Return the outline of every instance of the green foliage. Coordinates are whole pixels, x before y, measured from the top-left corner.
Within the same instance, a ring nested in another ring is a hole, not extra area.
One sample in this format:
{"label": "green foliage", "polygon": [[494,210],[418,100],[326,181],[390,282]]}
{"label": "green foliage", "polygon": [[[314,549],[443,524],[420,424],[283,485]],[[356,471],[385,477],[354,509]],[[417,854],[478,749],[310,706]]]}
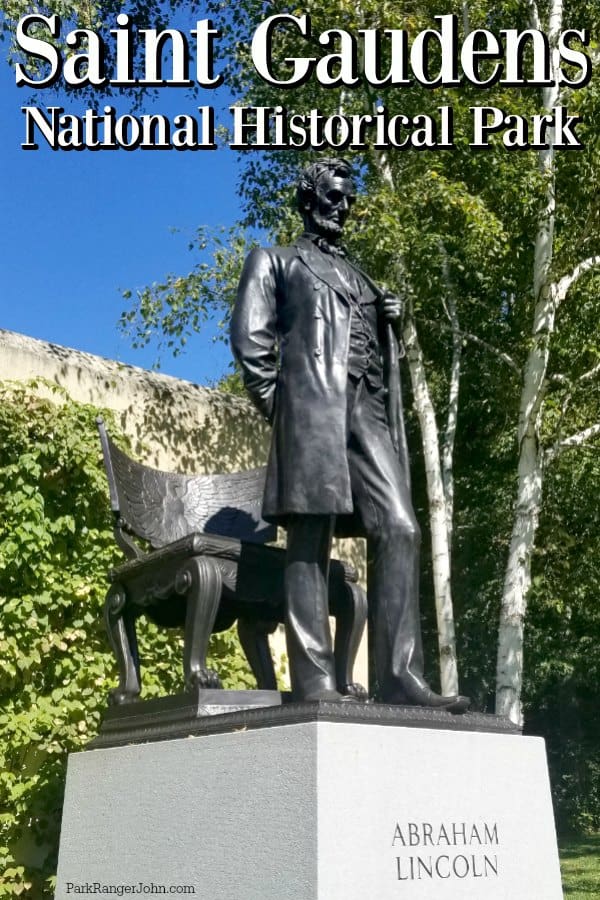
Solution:
{"label": "green foliage", "polygon": [[[101,623],[107,570],[121,558],[113,539],[107,488],[95,426],[96,408],[71,402],[63,392],[53,386],[1,384],[0,389],[0,671],[0,872],[0,897],[51,897],[49,882],[55,868],[67,753],[83,749],[96,734],[106,703],[108,690],[116,684],[116,666]],[[179,633],[159,632],[150,622],[139,627],[141,658],[152,662],[144,671],[144,697],[177,692],[182,689],[182,653]],[[227,633],[214,637],[210,655],[214,667],[228,675],[223,679],[226,687],[245,687],[253,682],[234,635]]]}
{"label": "green foliage", "polygon": [[530,596],[525,651],[527,660],[525,686],[528,731],[546,736],[558,825],[561,829],[580,832],[600,831],[600,721],[598,715],[598,685],[600,681],[600,609],[598,605],[597,587],[600,582],[600,512],[597,501],[600,484],[600,460],[592,448],[581,448],[564,455],[547,476],[544,514],[540,524],[540,540],[534,568],[535,576]]}
{"label": "green foliage", "polygon": [[119,326],[136,348],[155,342],[159,353],[166,350],[177,356],[184,349],[190,335],[198,333],[209,317],[219,316],[220,340],[225,338],[230,315],[235,299],[236,288],[245,257],[254,244],[239,226],[211,230],[201,225],[189,247],[200,259],[188,274],[180,276],[167,275],[163,282],[150,285],[135,291],[127,290],[122,294],[131,307],[122,313]]}

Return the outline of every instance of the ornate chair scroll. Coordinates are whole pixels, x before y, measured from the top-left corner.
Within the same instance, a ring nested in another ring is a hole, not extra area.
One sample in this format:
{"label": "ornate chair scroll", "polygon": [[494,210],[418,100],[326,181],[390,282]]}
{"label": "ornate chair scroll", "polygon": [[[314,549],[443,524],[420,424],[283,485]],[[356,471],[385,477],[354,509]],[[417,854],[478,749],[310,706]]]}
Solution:
{"label": "ornate chair scroll", "polygon": [[[102,419],[97,419],[109,486],[115,538],[129,560],[109,573],[111,585],[106,598],[105,623],[118,665],[120,681],[111,698],[116,704],[136,700],[142,690],[136,635],[136,619],[143,614],[161,626],[184,626],[184,676],[187,689],[220,687],[219,674],[207,668],[206,657],[210,633],[228,628],[237,620],[241,644],[260,688],[276,690],[276,679],[267,637],[283,619],[283,580],[285,551],[264,544],[276,537],[276,529],[261,520],[265,468],[224,475],[186,475],[159,471],[136,462],[116,446],[107,433]],[[353,666],[366,619],[366,599],[351,566],[333,559],[330,568],[330,610],[336,618],[335,652],[338,687],[344,693],[362,693],[361,687],[352,683]]]}

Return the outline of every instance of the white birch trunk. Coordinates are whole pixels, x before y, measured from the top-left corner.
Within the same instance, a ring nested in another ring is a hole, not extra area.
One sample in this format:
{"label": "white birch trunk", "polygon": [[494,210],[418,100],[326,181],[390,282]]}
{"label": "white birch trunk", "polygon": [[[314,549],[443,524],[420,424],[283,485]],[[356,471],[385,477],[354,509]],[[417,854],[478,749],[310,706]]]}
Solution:
{"label": "white birch trunk", "polygon": [[523,635],[527,596],[531,583],[531,559],[534,547],[542,494],[542,459],[537,440],[537,423],[532,422],[522,440],[519,454],[517,499],[501,605],[498,647],[496,697],[496,714],[507,716],[518,725],[522,723],[521,696],[523,668]]}
{"label": "white birch trunk", "polygon": [[[533,287],[535,306],[531,346],[525,366],[519,413],[518,444],[519,453],[517,494],[514,519],[500,611],[496,689],[496,713],[509,717],[515,723],[522,723],[521,697],[523,670],[523,632],[528,593],[531,583],[531,563],[542,497],[543,457],[538,441],[540,419],[545,393],[545,382],[552,335],[554,331],[557,293],[556,286],[550,283],[555,217],[555,151],[553,145],[553,135],[549,132],[549,147],[539,152],[539,164],[546,181],[545,197],[539,215],[534,258]],[[555,44],[562,25],[562,0],[553,0],[549,15],[548,34],[552,51],[552,85],[543,90],[543,106],[547,111],[555,104],[558,94],[559,59]],[[536,2],[530,2],[532,27],[539,27],[539,15]]]}
{"label": "white birch trunk", "polygon": [[458,694],[458,678],[454,622],[451,587],[449,529],[447,506],[441,467],[437,422],[427,383],[424,362],[413,318],[409,312],[405,325],[404,337],[414,399],[421,430],[425,464],[432,547],[432,563],[438,634],[441,690],[444,695]]}
{"label": "white birch trunk", "polygon": [[450,275],[447,255],[444,248],[443,257],[443,264],[444,276],[447,288],[447,302],[446,307],[452,330],[452,352],[448,396],[448,407],[441,459],[442,476],[446,506],[446,519],[448,538],[449,567],[450,569],[454,516],[454,474],[453,469],[454,449],[458,415],[460,380],[463,341],[460,332],[456,298]]}

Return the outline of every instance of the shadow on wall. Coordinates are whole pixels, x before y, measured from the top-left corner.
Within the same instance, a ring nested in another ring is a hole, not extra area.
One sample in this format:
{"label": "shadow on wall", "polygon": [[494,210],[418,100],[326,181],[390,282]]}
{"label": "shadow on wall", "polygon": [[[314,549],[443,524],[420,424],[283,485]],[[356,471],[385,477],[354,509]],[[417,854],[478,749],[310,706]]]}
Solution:
{"label": "shadow on wall", "polygon": [[0,379],[23,381],[37,380],[40,393],[45,393],[44,382],[56,383],[76,402],[88,403],[112,410],[121,429],[129,437],[134,454],[150,465],[166,470],[193,473],[227,472],[255,467],[266,462],[269,438],[267,425],[246,399],[198,386],[176,378],[0,329]]}
{"label": "shadow on wall", "polygon": [[123,433],[129,438],[133,454],[148,465],[169,471],[178,471],[188,474],[238,471],[266,464],[269,442],[269,428],[248,400],[157,373],[147,371],[52,346],[50,352],[52,368],[50,379],[61,386],[76,400],[112,409]]}
{"label": "shadow on wall", "polygon": [[268,427],[250,405],[242,399],[204,390],[201,397],[190,403],[189,391],[178,392],[155,385],[139,407],[122,411],[120,419],[121,425],[132,441],[132,450],[149,464],[157,466],[165,459],[172,459],[177,470],[188,474],[197,473],[231,472],[249,469],[266,463],[269,440]]}

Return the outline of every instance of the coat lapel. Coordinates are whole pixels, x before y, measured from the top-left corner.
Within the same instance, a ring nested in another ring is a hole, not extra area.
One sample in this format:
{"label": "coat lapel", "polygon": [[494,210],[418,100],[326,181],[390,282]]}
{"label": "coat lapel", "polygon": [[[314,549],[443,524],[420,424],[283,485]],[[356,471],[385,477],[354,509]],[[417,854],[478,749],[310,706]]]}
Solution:
{"label": "coat lapel", "polygon": [[309,239],[300,236],[295,245],[301,260],[306,266],[316,277],[324,282],[333,290],[342,297],[345,302],[349,302],[349,300],[346,287],[338,276],[336,268],[322,251],[315,247]]}

